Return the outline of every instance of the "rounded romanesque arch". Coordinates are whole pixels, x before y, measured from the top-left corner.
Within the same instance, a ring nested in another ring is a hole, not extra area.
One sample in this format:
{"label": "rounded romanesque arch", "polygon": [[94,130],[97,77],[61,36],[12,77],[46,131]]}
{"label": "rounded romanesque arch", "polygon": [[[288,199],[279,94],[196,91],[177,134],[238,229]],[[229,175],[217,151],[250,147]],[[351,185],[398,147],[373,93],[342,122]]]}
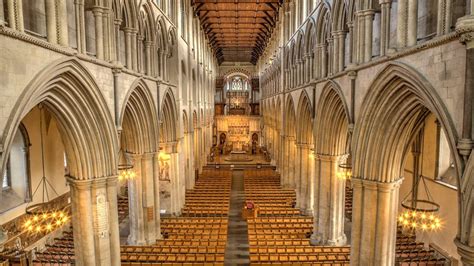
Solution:
{"label": "rounded romanesque arch", "polygon": [[[379,264],[383,262],[394,262],[395,257],[396,223],[397,210],[399,205],[398,196],[406,159],[410,145],[422,126],[427,116],[431,113],[436,117],[445,133],[448,144],[450,148],[457,178],[461,176],[461,160],[456,149],[457,134],[451,119],[445,107],[437,93],[429,83],[414,70],[400,63],[391,63],[382,70],[375,78],[362,104],[362,108],[355,129],[353,139],[353,176],[352,183],[354,187],[352,239],[359,239],[353,243],[351,253],[351,262],[355,264],[362,263],[368,263]],[[372,237],[377,234],[377,241]],[[377,197],[377,201],[370,201]],[[366,251],[373,248],[373,252]]]}

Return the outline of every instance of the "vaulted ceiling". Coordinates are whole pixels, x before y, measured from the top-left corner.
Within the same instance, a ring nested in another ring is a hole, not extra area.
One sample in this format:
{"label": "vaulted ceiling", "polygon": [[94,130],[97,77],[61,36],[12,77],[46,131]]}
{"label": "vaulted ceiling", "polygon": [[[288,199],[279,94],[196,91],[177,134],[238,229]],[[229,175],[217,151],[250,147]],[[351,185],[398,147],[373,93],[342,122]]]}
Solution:
{"label": "vaulted ceiling", "polygon": [[270,37],[277,22],[279,9],[284,0],[193,0],[193,6],[195,14],[199,17],[202,26],[209,39],[211,45],[214,49],[219,64],[225,61],[236,62],[250,62],[255,64],[265,48],[267,42]]}

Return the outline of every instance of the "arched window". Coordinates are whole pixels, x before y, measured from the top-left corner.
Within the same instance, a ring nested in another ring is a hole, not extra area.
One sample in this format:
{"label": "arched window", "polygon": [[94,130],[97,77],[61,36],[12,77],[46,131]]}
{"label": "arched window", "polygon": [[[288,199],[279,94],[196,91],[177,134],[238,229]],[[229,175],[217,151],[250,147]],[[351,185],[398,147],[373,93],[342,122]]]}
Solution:
{"label": "arched window", "polygon": [[235,77],[232,82],[231,90],[238,91],[243,90],[243,82],[241,78],[239,77]]}
{"label": "arched window", "polygon": [[38,37],[46,38],[47,34],[46,23],[46,8],[44,0],[22,0],[23,15],[24,27],[26,32],[30,34],[34,35]]}
{"label": "arched window", "polygon": [[3,174],[2,187],[2,192],[4,199],[0,208],[0,212],[3,212],[27,202],[31,201],[31,193],[29,163],[29,148],[30,144],[28,135],[25,127],[21,123],[16,133],[13,140],[5,170]]}

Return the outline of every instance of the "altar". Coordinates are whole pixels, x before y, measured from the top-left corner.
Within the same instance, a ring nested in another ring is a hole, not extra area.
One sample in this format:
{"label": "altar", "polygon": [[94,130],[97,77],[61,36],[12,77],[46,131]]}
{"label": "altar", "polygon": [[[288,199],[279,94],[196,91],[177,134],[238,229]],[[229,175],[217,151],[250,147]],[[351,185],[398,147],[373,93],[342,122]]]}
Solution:
{"label": "altar", "polygon": [[252,153],[254,147],[260,146],[260,128],[261,118],[258,116],[232,115],[226,115],[222,116],[216,116],[216,121],[218,145],[222,154],[230,154],[234,155],[241,154],[248,154]]}

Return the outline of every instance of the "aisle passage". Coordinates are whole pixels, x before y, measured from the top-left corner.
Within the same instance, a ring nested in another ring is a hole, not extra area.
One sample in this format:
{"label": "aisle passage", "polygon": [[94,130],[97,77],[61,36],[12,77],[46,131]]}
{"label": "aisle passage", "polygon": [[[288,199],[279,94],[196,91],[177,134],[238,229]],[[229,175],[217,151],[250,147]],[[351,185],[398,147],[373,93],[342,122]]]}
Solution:
{"label": "aisle passage", "polygon": [[249,258],[249,245],[247,231],[247,224],[246,220],[242,218],[242,208],[245,199],[243,177],[243,171],[234,170],[232,177],[231,203],[229,213],[229,221],[226,253],[225,254],[225,265],[247,265],[250,263]]}

